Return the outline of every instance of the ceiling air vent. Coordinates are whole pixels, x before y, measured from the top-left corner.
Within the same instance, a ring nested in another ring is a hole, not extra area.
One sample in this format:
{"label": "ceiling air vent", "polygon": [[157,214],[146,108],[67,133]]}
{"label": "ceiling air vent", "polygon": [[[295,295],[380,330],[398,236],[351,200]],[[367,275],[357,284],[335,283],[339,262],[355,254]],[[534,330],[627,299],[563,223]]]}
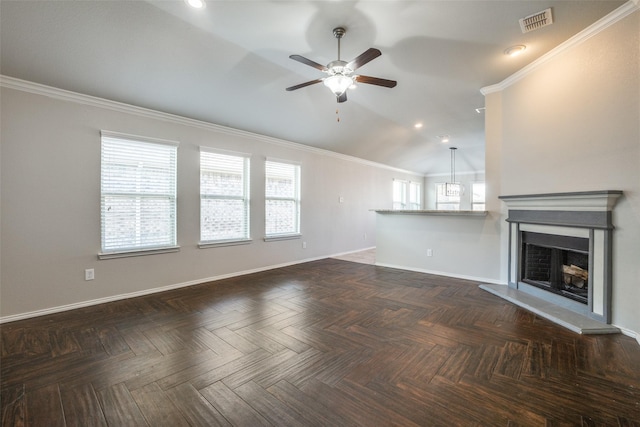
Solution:
{"label": "ceiling air vent", "polygon": [[520,26],[523,34],[552,24],[553,20],[551,10],[549,7],[548,9],[528,16],[519,20]]}

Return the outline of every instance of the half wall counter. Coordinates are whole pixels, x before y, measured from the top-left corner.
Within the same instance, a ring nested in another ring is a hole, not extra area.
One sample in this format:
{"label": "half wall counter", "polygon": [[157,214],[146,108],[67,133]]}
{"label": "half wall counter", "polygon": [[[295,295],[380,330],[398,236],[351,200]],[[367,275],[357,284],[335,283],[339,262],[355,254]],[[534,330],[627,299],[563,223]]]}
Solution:
{"label": "half wall counter", "polygon": [[376,265],[403,269],[490,283],[500,283],[500,215],[486,211],[394,210],[375,209],[376,214]]}

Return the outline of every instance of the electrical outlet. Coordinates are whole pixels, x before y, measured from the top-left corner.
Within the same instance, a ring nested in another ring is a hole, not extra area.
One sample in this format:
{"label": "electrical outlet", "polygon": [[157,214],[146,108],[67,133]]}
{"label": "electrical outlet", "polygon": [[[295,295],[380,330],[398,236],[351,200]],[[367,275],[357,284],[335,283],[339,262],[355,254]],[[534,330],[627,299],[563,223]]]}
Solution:
{"label": "electrical outlet", "polygon": [[431,249],[427,249],[427,257],[432,257],[433,255],[433,250]]}
{"label": "electrical outlet", "polygon": [[307,248],[307,242],[302,242],[302,248],[305,249]]}
{"label": "electrical outlet", "polygon": [[339,203],[344,203],[344,198],[345,197],[341,196],[339,198]]}
{"label": "electrical outlet", "polygon": [[95,276],[95,274],[94,269],[85,269],[85,280],[87,281],[94,280]]}
{"label": "electrical outlet", "polygon": [[366,240],[367,238],[367,233],[364,233],[363,236],[363,240]]}

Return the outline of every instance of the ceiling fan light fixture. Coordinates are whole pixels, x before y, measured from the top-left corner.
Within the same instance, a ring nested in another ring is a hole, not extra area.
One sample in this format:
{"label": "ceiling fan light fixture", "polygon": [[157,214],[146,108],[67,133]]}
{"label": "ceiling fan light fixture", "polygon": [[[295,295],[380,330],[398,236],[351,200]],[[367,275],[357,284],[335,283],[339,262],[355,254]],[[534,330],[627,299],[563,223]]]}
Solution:
{"label": "ceiling fan light fixture", "polygon": [[526,46],[524,45],[517,45],[507,48],[504,52],[504,54],[509,56],[511,57],[515,57],[521,54],[526,50]]}
{"label": "ceiling fan light fixture", "polygon": [[206,6],[206,4],[204,0],[184,0],[185,3],[189,6],[195,9],[204,9]]}
{"label": "ceiling fan light fixture", "polygon": [[348,88],[354,84],[353,78],[340,74],[335,74],[328,77],[323,80],[324,85],[330,89],[337,97],[341,96]]}

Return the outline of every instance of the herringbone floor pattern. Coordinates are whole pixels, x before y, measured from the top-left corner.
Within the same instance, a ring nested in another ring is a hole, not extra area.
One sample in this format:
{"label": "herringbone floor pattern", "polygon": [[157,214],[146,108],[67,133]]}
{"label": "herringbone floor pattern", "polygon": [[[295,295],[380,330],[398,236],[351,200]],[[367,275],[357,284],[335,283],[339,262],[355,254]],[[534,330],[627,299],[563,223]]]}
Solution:
{"label": "herringbone floor pattern", "polygon": [[218,425],[255,426],[517,426],[640,426],[640,345],[626,336],[579,336],[482,291],[472,282],[332,259],[327,259],[187,288],[2,325],[2,426],[214,426]]}

